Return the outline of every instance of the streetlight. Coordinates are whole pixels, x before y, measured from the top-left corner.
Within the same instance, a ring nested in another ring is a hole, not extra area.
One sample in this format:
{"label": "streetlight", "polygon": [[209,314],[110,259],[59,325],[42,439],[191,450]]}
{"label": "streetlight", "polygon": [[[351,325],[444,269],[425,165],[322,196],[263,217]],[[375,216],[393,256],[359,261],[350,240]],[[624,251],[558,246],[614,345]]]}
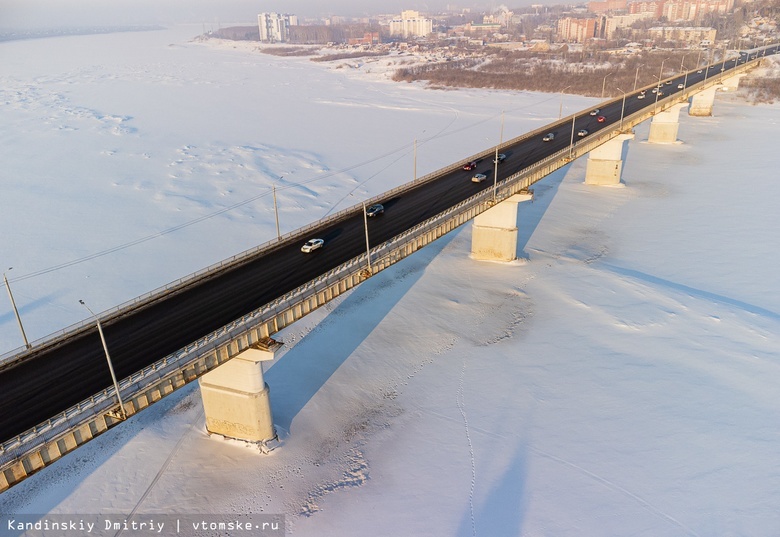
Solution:
{"label": "streetlight", "polygon": [[414,149],[413,153],[414,157],[413,159],[414,177],[414,181],[416,181],[417,177],[417,141],[415,138],[414,143]]}
{"label": "streetlight", "polygon": [[562,104],[564,92],[568,89],[572,87],[572,85],[571,85],[569,86],[568,86],[562,90],[561,91],[560,99],[559,114],[559,121],[562,117]]}
{"label": "streetlight", "polygon": [[120,408],[121,419],[123,420],[127,419],[127,417],[122,399],[120,393],[118,381],[117,381],[108,349],[100,320],[84,301],[80,299],[79,303],[83,305],[95,319],[97,327],[108,364],[109,369],[112,379]]}
{"label": "streetlight", "polygon": [[602,87],[602,91],[601,98],[604,99],[606,78],[615,72],[611,72],[604,76]]}
{"label": "streetlight", "polygon": [[643,65],[644,64],[640,64],[636,69],[634,85],[633,91],[637,91],[636,90],[638,79],[639,70]]}
{"label": "streetlight", "polygon": [[622,133],[622,129],[624,114],[626,98],[626,94],[627,92],[618,87],[615,88],[617,89],[623,93],[622,107],[621,111],[621,115],[619,129]]}
{"label": "streetlight", "polygon": [[368,275],[370,276],[373,274],[371,265],[371,261],[369,239],[368,225],[367,212],[365,202],[362,202],[363,208],[364,223],[366,243],[367,257]]}
{"label": "streetlight", "polygon": [[[28,350],[31,347],[26,336],[19,313],[14,300],[6,274],[4,271],[3,276],[4,281],[15,316],[22,336],[24,341],[25,346]],[[13,267],[9,267],[8,270],[9,271],[13,269]]]}
{"label": "streetlight", "polygon": [[501,119],[500,138],[499,144],[496,147],[494,163],[494,178],[493,195],[492,199],[494,204],[496,202],[497,194],[497,186],[498,164],[499,161],[498,156],[499,147],[503,142],[504,118],[504,111],[502,111]]}
{"label": "streetlight", "polygon": [[[663,70],[663,68],[665,61],[670,58],[666,58],[662,60],[660,71],[658,79],[658,85],[661,86]],[[662,87],[658,87],[656,93],[656,98],[655,100],[653,114],[655,115],[659,95],[662,90]]]}
{"label": "streetlight", "polygon": [[571,161],[573,157],[573,145],[574,139],[575,125],[576,115],[574,114],[573,113],[572,118],[571,136],[570,145],[569,160]]}
{"label": "streetlight", "polygon": [[686,54],[682,56],[681,63],[681,72],[683,71],[685,72],[685,76],[683,86],[683,91],[687,86],[687,78],[688,74],[684,66],[684,60],[687,55],[688,54]]}
{"label": "streetlight", "polygon": [[[280,233],[280,229],[278,209],[276,193],[275,182],[272,186],[273,199],[275,216],[277,236],[277,241],[281,241]],[[283,177],[282,175],[279,179],[281,180]]]}

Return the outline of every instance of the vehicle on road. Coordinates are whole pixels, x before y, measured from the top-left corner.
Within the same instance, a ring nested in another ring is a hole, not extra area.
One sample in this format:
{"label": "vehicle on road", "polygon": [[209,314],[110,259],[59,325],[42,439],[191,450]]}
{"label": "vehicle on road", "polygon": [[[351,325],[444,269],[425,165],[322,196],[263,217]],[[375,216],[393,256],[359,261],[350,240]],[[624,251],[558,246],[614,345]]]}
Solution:
{"label": "vehicle on road", "polygon": [[546,134],[543,138],[543,142],[548,142],[553,140],[555,136],[555,134],[551,132],[551,133]]}
{"label": "vehicle on road", "polygon": [[486,179],[487,177],[486,175],[481,173],[477,173],[472,177],[471,181],[475,183],[480,183]]}
{"label": "vehicle on road", "polygon": [[703,71],[704,70],[700,69],[696,72],[699,74],[701,74]]}
{"label": "vehicle on road", "polygon": [[637,95],[637,99],[643,99],[647,96],[646,95],[645,93],[641,93]]}
{"label": "vehicle on road", "polygon": [[589,131],[585,129],[581,129],[577,132],[577,136],[582,137],[584,137],[588,135],[589,133]]}
{"label": "vehicle on road", "polygon": [[599,114],[600,113],[600,109],[597,108],[593,110],[590,113],[591,116],[595,116]]}
{"label": "vehicle on road", "polygon": [[604,123],[606,121],[606,117],[602,115],[601,115],[597,117],[597,122],[602,123]]}
{"label": "vehicle on road", "polygon": [[324,240],[319,238],[309,239],[301,248],[301,251],[305,253],[310,253],[314,251],[323,247],[324,245]]}
{"label": "vehicle on road", "polygon": [[668,80],[664,83],[667,85],[671,85],[672,83],[672,81],[671,80]]}
{"label": "vehicle on road", "polygon": [[493,163],[495,164],[503,162],[506,158],[506,155],[504,154],[499,154],[496,156],[498,157],[493,159]]}
{"label": "vehicle on road", "polygon": [[384,208],[382,204],[374,204],[367,208],[366,213],[367,217],[374,217],[380,215],[384,213]]}
{"label": "vehicle on road", "polygon": [[477,165],[477,162],[475,161],[471,161],[471,162],[464,164],[463,169],[469,171],[475,169]]}
{"label": "vehicle on road", "polygon": [[684,89],[684,85],[683,83],[679,83],[677,86],[677,89]]}

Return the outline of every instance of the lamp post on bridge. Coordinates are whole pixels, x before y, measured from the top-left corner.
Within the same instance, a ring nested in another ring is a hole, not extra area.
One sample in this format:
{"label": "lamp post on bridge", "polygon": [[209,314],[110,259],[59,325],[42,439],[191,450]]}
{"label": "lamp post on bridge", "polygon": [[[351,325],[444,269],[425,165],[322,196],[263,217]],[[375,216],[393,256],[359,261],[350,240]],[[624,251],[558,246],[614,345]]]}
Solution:
{"label": "lamp post on bridge", "polygon": [[498,165],[499,161],[498,157],[499,153],[498,153],[500,145],[503,143],[504,117],[504,111],[502,111],[501,118],[501,122],[499,144],[496,146],[494,162],[494,177],[493,194],[492,198],[494,205],[497,198],[497,187]]}
{"label": "lamp post on bridge", "polygon": [[365,202],[362,203],[363,209],[364,223],[366,243],[367,261],[367,270],[369,276],[373,275],[371,263],[370,247],[369,240],[368,224],[367,213]]}
{"label": "lamp post on bridge", "polygon": [[109,352],[107,346],[101,323],[97,316],[81,298],[78,302],[83,305],[95,319],[97,327],[112,379],[118,401],[119,402],[121,419],[126,420],[127,416],[121,396],[118,382],[114,370]]}
{"label": "lamp post on bridge", "polygon": [[656,93],[656,97],[654,105],[653,114],[654,116],[656,113],[656,111],[659,94],[661,93],[662,89],[662,82],[663,68],[665,61],[670,58],[666,58],[662,60],[662,61],[658,79],[658,85]]}
{"label": "lamp post on bridge", "polygon": [[683,91],[687,86],[687,79],[688,73],[684,66],[684,59],[686,58],[687,54],[686,54],[682,56],[681,63],[681,71],[685,72],[684,82],[683,83]]}
{"label": "lamp post on bridge", "polygon": [[560,92],[560,97],[559,116],[559,121],[562,117],[562,104],[564,92],[573,86],[569,85]]}
{"label": "lamp post on bridge", "polygon": [[573,157],[573,148],[574,138],[575,128],[576,114],[572,115],[571,137],[570,143],[569,160],[571,161]]}
{"label": "lamp post on bridge", "polygon": [[618,87],[615,88],[617,89],[623,93],[623,97],[622,104],[620,122],[619,127],[619,131],[622,132],[623,123],[625,107],[626,97],[627,92]]}
{"label": "lamp post on bridge", "polygon": [[601,99],[603,100],[604,98],[605,90],[605,86],[607,77],[615,73],[613,71],[604,76],[602,87]]}
{"label": "lamp post on bridge", "polygon": [[[24,342],[26,348],[28,349],[32,348],[28,340],[17,308],[15,302],[6,274],[7,271],[3,273],[3,278],[16,319]],[[9,267],[8,270],[9,271],[13,269],[13,267]]]}
{"label": "lamp post on bridge", "polygon": [[640,64],[636,69],[634,84],[633,91],[637,91],[636,90],[638,79],[639,70],[643,65],[644,64]]}

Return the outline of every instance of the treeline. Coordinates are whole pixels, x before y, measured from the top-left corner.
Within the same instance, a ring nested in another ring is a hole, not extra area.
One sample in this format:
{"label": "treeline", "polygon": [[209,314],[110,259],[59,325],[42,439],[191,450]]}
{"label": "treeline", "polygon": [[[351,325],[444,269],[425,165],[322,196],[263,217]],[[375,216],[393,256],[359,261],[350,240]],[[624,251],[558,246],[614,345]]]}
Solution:
{"label": "treeline", "polygon": [[259,51],[266,54],[285,57],[304,56],[311,56],[316,54],[316,50],[310,48],[298,47],[267,47],[259,49]]}
{"label": "treeline", "polygon": [[237,27],[222,28],[211,33],[211,37],[213,37],[230,40],[244,40],[259,41],[260,37],[258,26],[235,26]]}
{"label": "treeline", "polygon": [[698,53],[679,53],[667,52],[663,55],[646,53],[628,57],[609,55],[604,53],[580,54],[550,54],[541,56],[534,52],[500,51],[483,58],[476,58],[399,68],[392,78],[397,81],[426,81],[430,86],[446,87],[491,88],[496,89],[553,92],[562,92],[599,97],[614,97],[657,82],[660,74],[663,80],[681,72],[681,65],[688,70],[697,68],[697,57],[703,67],[707,60],[704,53],[699,57]]}
{"label": "treeline", "polygon": [[288,38],[291,43],[302,44],[345,43],[351,38],[362,38],[366,32],[379,31],[367,24],[347,24],[343,25],[332,25],[290,26]]}
{"label": "treeline", "polygon": [[311,58],[311,61],[318,62],[323,62],[347,59],[370,57],[386,56],[390,53],[386,51],[373,52],[369,51],[354,51],[356,52],[328,54],[321,55]]}

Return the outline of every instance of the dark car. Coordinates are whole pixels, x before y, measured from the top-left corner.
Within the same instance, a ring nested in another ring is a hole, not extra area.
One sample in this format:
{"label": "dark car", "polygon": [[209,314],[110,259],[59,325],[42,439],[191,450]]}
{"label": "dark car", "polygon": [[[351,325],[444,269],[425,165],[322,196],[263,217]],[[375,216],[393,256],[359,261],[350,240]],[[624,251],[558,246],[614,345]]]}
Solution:
{"label": "dark car", "polygon": [[366,209],[366,215],[369,217],[374,217],[380,215],[384,213],[384,208],[382,204],[376,204],[372,205]]}
{"label": "dark car", "polygon": [[463,169],[469,171],[475,169],[477,166],[477,162],[475,161],[471,161],[470,163],[464,164]]}
{"label": "dark car", "polygon": [[506,155],[504,154],[499,154],[496,156],[498,157],[493,159],[493,163],[495,164],[503,162],[506,158]]}

